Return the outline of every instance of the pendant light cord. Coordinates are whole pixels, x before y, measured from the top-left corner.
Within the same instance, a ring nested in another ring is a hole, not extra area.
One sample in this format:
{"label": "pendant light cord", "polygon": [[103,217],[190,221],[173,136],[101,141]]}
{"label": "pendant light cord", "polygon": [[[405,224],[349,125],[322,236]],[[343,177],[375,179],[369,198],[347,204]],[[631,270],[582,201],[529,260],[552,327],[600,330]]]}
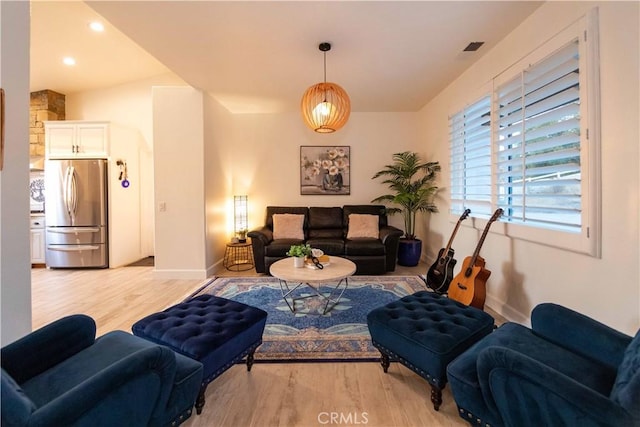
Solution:
{"label": "pendant light cord", "polygon": [[326,51],[327,50],[323,51],[324,65],[324,97],[323,102],[326,103],[327,101],[327,97],[326,92],[327,94],[326,87]]}
{"label": "pendant light cord", "polygon": [[324,60],[324,82],[326,85],[326,51],[323,52]]}

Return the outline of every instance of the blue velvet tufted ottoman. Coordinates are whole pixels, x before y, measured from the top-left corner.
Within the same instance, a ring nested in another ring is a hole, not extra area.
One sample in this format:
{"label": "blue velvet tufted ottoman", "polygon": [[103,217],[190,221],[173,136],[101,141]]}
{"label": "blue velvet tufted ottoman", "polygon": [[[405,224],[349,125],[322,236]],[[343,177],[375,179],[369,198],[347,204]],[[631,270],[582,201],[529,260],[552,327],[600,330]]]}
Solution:
{"label": "blue velvet tufted ottoman", "polygon": [[426,291],[421,291],[373,310],[366,317],[373,344],[381,353],[381,364],[386,373],[391,361],[395,359],[427,380],[431,386],[431,400],[436,411],[442,403],[442,390],[447,383],[446,368],[451,361],[493,330],[494,320],[490,315],[479,309],[467,306],[441,295]]}
{"label": "blue velvet tufted ottoman", "polygon": [[173,306],[161,312],[150,315],[136,322],[132,327],[134,335],[168,347],[203,364],[203,381],[196,402],[196,410],[199,415],[205,403],[205,392],[208,384],[234,364],[239,362],[246,356],[247,371],[250,371],[254,360],[254,352],[262,342],[262,337],[266,322],[267,313],[263,310],[230,300],[210,295],[202,295]]}

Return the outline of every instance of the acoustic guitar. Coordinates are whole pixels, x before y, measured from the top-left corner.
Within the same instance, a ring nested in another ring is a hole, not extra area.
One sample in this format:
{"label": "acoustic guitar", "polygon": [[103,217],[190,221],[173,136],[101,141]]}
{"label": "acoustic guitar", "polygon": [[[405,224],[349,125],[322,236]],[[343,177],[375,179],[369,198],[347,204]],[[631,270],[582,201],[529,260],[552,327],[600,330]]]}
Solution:
{"label": "acoustic guitar", "polygon": [[466,305],[478,308],[483,310],[486,297],[486,282],[492,272],[485,268],[485,260],[478,255],[491,225],[494,222],[503,214],[503,210],[499,207],[494,213],[487,223],[473,255],[464,259],[461,270],[453,279],[448,292],[448,297]]}
{"label": "acoustic guitar", "polygon": [[455,251],[451,246],[461,223],[467,218],[470,213],[470,209],[465,209],[458,221],[445,248],[441,248],[435,261],[428,270],[426,277],[426,282],[427,286],[439,294],[446,294],[453,276],[453,268],[457,262],[454,258]]}

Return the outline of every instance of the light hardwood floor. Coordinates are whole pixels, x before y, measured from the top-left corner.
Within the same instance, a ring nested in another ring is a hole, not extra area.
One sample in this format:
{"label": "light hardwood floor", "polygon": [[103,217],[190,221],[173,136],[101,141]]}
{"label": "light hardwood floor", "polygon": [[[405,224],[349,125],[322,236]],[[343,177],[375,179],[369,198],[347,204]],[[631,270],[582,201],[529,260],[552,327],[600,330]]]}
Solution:
{"label": "light hardwood floor", "polygon": [[[400,364],[393,363],[386,375],[378,363],[261,363],[257,362],[249,373],[244,365],[234,366],[209,385],[206,396],[206,404],[201,415],[193,415],[184,425],[190,427],[227,426],[231,427],[318,426],[354,425],[384,427],[427,426],[467,426],[459,415],[448,386],[443,392],[443,404],[438,412],[434,411],[427,382]],[[203,280],[153,280],[152,274],[153,267],[125,267],[105,270],[53,270],[38,268],[32,270],[32,291],[33,325],[35,329],[68,314],[83,313],[90,315],[96,320],[99,335],[115,329],[130,331],[133,323],[142,317],[177,303],[202,286]],[[426,266],[420,265],[413,268],[399,267],[394,275],[424,274]],[[219,276],[240,276],[257,275],[253,272],[232,273],[225,270]]]}

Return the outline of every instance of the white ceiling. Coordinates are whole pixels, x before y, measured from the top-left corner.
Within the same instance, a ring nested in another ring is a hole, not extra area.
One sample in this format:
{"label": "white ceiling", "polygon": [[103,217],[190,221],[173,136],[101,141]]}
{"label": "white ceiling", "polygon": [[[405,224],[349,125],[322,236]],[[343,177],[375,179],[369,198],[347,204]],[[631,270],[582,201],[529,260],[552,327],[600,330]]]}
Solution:
{"label": "white ceiling", "polygon": [[[65,94],[112,86],[170,72],[167,68],[108,23],[97,13],[81,1],[31,1],[31,12],[30,91],[49,89]],[[89,30],[88,25],[93,20],[100,20],[106,25],[105,33],[95,33]],[[76,57],[77,64],[71,68],[63,64],[61,59],[66,56]]]}
{"label": "white ceiling", "polygon": [[[66,94],[124,83],[172,71],[190,85],[210,93],[233,113],[296,111],[305,88],[323,80],[323,55],[318,49],[319,42],[328,41],[334,46],[327,54],[327,80],[340,84],[350,95],[353,112],[417,111],[534,11],[543,2],[511,1],[304,1],[128,1],[80,2],[32,1],[31,58],[31,91],[50,89]],[[91,33],[87,27],[90,20],[107,19],[105,33]],[[70,69],[60,63],[64,55],[74,55],[79,63]],[[486,42],[477,52],[461,52],[472,41]]]}

